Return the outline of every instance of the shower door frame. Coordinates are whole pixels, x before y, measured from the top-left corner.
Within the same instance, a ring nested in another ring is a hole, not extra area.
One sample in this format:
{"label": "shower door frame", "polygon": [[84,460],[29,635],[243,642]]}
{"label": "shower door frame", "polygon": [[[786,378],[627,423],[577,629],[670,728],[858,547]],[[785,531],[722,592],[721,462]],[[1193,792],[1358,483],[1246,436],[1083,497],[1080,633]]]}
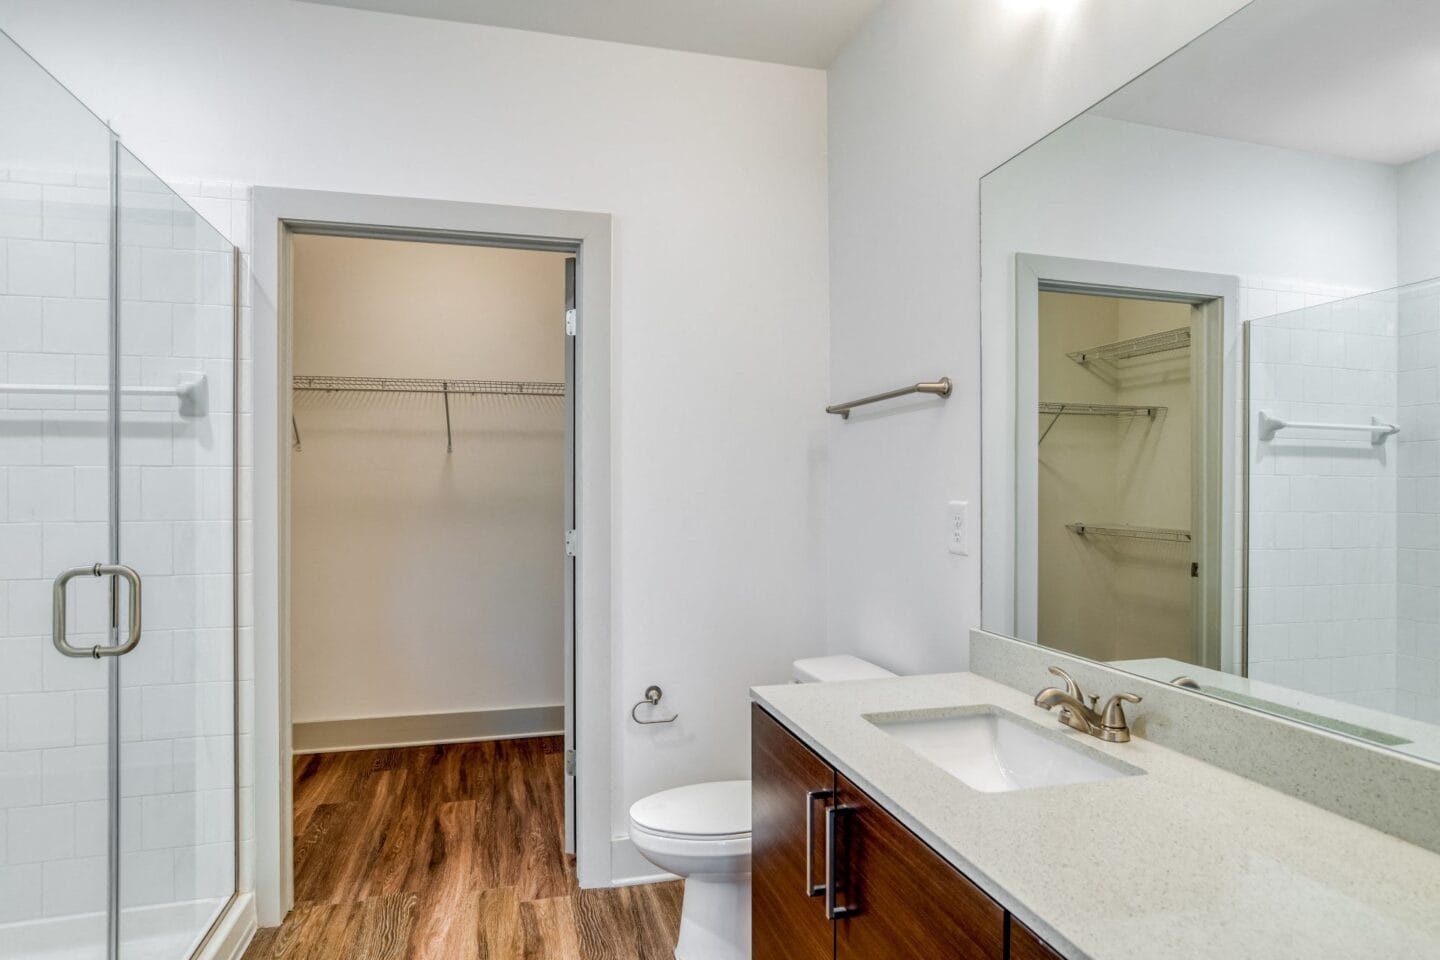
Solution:
{"label": "shower door frame", "polygon": [[611,218],[608,214],[256,186],[252,193],[254,241],[252,264],[255,431],[255,771],[256,905],[260,926],[278,926],[293,905],[293,801],[290,690],[290,547],[291,392],[290,238],[296,233],[570,252],[577,260],[577,330],[574,338],[574,520],[580,546],[574,563],[573,628],[566,659],[573,657],[573,688],[567,691],[566,748],[574,750],[574,815],[576,868],[581,887],[611,886],[622,843],[611,838],[610,815],[612,738],[610,545],[611,541],[610,322],[611,300]]}
{"label": "shower door frame", "polygon": [[[233,418],[230,433],[231,620],[230,627],[232,704],[230,732],[232,747],[232,877],[230,894],[192,950],[190,959],[233,954],[238,928],[249,925],[241,910],[243,869],[240,841],[243,834],[240,795],[244,767],[241,754],[242,699],[240,633],[241,608],[240,565],[241,558],[240,487],[241,449],[239,422],[242,395],[240,369],[242,345],[241,305],[243,257],[240,248],[227,240],[231,264],[230,341],[230,410]],[[120,158],[124,142],[111,130],[111,215],[109,251],[110,423],[110,537],[111,563],[123,563],[120,530],[122,520],[120,467],[123,445],[123,413],[120,401],[122,318]],[[108,925],[107,956],[125,960],[120,928],[121,904],[121,768],[124,758],[120,732],[119,657],[110,658],[110,790]],[[151,175],[222,239],[225,235],[152,171]],[[118,642],[118,624],[112,622],[110,643]],[[131,158],[145,167],[144,162],[130,152]],[[111,591],[117,589],[112,577]]]}

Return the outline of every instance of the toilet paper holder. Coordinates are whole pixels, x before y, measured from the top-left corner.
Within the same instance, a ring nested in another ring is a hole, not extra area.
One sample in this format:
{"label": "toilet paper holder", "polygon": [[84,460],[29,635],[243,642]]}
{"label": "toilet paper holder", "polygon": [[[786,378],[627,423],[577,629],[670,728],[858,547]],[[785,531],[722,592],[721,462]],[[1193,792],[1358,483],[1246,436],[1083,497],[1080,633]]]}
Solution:
{"label": "toilet paper holder", "polygon": [[643,720],[639,718],[637,712],[639,707],[648,704],[652,707],[658,706],[663,696],[663,690],[657,685],[651,685],[644,691],[644,699],[636,703],[632,708],[631,715],[633,720],[638,724],[644,725],[663,724],[671,723],[678,719],[678,713],[667,718]]}

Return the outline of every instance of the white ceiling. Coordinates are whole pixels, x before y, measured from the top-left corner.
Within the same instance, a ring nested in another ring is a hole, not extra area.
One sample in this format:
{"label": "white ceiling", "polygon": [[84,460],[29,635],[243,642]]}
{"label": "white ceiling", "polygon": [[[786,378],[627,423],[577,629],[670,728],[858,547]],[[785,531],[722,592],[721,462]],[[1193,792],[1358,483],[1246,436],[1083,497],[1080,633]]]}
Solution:
{"label": "white ceiling", "polygon": [[844,44],[882,0],[305,0],[314,3],[472,23],[818,68],[827,67]]}
{"label": "white ceiling", "polygon": [[1440,0],[1258,0],[1096,107],[1095,114],[1219,137],[1392,164],[1403,163],[1440,150]]}

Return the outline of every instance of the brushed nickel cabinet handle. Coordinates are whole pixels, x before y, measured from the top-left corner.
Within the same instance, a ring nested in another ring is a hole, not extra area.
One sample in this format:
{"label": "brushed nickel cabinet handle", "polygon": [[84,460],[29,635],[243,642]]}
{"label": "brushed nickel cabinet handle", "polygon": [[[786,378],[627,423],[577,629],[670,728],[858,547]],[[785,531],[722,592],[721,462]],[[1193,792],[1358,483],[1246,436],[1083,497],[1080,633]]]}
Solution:
{"label": "brushed nickel cabinet handle", "polygon": [[[126,565],[97,563],[90,566],[70,568],[55,578],[52,597],[52,638],[55,648],[62,654],[69,657],[97,659],[108,656],[121,656],[133,650],[140,642],[142,627],[142,592],[140,576],[134,569]],[[76,577],[87,575],[97,577],[114,576],[125,580],[130,585],[131,597],[128,631],[124,642],[116,645],[96,645],[90,648],[73,647],[67,640],[67,623],[66,600],[68,582]]]}
{"label": "brushed nickel cabinet handle", "polygon": [[837,845],[836,841],[837,823],[840,816],[857,812],[859,808],[853,805],[832,805],[826,809],[826,850],[825,913],[826,919],[832,920],[858,913],[858,907],[853,905],[839,905],[837,890]]}
{"label": "brushed nickel cabinet handle", "polygon": [[806,897],[813,897],[822,895],[826,889],[824,883],[814,883],[813,857],[815,824],[814,811],[816,801],[833,797],[834,791],[829,789],[807,791],[806,796],[805,870]]}

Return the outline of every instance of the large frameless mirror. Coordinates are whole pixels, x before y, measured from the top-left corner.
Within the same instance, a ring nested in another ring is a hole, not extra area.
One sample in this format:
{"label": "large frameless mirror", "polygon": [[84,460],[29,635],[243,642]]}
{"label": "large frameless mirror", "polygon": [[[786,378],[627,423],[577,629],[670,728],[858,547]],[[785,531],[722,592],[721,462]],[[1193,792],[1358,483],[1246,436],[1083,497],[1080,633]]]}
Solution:
{"label": "large frameless mirror", "polygon": [[1440,74],[1440,9],[1397,0],[1357,4],[1334,0],[1257,0],[982,180],[982,284],[985,476],[983,620],[987,629],[1440,762],[1440,284],[1440,116],[1415,91],[1432,88]]}

